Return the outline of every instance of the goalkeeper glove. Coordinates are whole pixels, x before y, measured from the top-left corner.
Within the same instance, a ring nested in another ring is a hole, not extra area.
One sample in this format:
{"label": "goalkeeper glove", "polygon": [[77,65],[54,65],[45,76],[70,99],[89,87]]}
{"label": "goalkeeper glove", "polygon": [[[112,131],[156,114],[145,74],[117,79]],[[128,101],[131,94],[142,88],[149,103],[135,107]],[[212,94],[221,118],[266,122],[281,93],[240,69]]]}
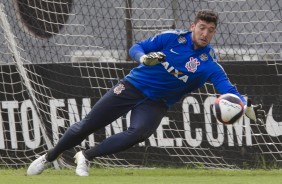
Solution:
{"label": "goalkeeper glove", "polygon": [[245,115],[250,119],[256,122],[263,123],[263,119],[264,121],[266,114],[265,116],[265,112],[266,111],[262,110],[262,106],[261,104],[253,105],[252,106],[252,102],[251,99],[248,99],[247,102],[247,106],[245,106]]}
{"label": "goalkeeper glove", "polygon": [[152,66],[164,61],[165,61],[165,54],[161,52],[153,52],[151,53],[150,53],[146,55],[141,56],[140,58],[140,62],[145,65],[148,66]]}

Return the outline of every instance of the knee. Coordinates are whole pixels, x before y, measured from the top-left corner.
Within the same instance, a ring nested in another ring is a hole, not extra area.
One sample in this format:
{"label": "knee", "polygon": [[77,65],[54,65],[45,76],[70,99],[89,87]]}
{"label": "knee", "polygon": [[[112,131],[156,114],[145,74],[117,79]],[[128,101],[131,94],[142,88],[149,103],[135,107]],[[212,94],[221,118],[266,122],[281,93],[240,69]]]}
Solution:
{"label": "knee", "polygon": [[126,131],[127,133],[131,138],[132,139],[138,142],[141,142],[150,137],[153,133],[153,131],[142,127],[138,127],[140,128],[130,128]]}
{"label": "knee", "polygon": [[83,121],[79,122],[77,122],[71,125],[68,129],[72,134],[78,134],[85,133],[89,132],[90,128],[90,127],[86,125],[88,124],[83,123]]}

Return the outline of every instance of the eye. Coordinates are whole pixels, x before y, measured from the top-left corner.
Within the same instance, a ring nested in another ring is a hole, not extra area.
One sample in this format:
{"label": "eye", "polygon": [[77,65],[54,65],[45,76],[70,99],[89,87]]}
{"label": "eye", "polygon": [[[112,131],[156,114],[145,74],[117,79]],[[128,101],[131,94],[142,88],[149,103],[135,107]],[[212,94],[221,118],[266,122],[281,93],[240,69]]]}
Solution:
{"label": "eye", "polygon": [[216,29],[212,27],[208,28],[207,29],[209,33],[214,33]]}
{"label": "eye", "polygon": [[215,32],[215,29],[209,29],[210,34],[211,33]]}

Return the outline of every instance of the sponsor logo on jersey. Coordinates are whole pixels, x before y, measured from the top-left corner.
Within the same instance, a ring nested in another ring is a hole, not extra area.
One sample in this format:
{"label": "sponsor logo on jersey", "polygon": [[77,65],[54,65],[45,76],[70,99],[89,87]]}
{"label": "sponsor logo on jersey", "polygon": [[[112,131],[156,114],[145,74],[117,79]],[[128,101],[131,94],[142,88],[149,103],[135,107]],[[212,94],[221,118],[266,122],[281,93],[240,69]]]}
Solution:
{"label": "sponsor logo on jersey", "polygon": [[178,42],[182,44],[185,44],[187,41],[185,37],[181,36],[179,37],[178,38]]}
{"label": "sponsor logo on jersey", "polygon": [[193,73],[197,70],[197,66],[201,64],[200,63],[197,58],[190,57],[190,61],[186,63],[185,67],[186,67],[189,72],[193,72]]}
{"label": "sponsor logo on jersey", "polygon": [[173,67],[175,66],[171,66],[168,62],[163,62],[161,63],[167,71],[169,73],[176,77],[178,79],[186,83],[188,79],[188,76],[179,71],[175,68]]}
{"label": "sponsor logo on jersey", "polygon": [[208,59],[208,57],[206,53],[204,53],[200,55],[200,59],[203,61],[207,61]]}
{"label": "sponsor logo on jersey", "polygon": [[178,55],[180,54],[177,52],[175,52],[171,47],[170,52],[171,52]]}
{"label": "sponsor logo on jersey", "polygon": [[114,88],[114,93],[118,95],[122,93],[123,90],[125,90],[125,88],[123,84],[120,84]]}

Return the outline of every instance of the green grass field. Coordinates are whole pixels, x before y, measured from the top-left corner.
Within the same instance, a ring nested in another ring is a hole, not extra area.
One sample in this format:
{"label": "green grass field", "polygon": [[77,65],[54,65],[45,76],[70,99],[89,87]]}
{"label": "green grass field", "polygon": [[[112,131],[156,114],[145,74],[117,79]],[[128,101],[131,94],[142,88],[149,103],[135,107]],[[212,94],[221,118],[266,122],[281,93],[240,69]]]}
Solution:
{"label": "green grass field", "polygon": [[0,183],[7,184],[84,184],[114,184],[112,183],[121,184],[179,184],[183,183],[188,184],[236,184],[277,184],[282,183],[282,170],[220,170],[186,169],[122,169],[118,168],[112,169],[101,169],[91,168],[90,175],[89,177],[81,177],[75,176],[73,169],[56,170],[50,169],[45,170],[41,175],[35,176],[26,176],[26,169],[0,169]]}

